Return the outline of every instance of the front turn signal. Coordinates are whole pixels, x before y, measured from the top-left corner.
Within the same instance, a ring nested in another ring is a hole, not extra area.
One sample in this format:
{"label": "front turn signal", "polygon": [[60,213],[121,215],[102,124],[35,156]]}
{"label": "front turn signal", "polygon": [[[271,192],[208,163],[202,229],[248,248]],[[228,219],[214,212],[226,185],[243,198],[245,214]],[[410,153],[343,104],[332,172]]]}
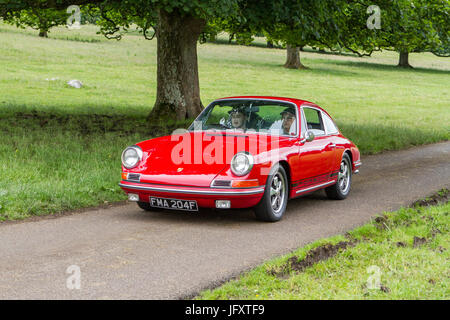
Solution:
{"label": "front turn signal", "polygon": [[256,179],[252,180],[233,180],[232,183],[232,187],[235,188],[241,188],[258,187],[259,185],[259,181]]}

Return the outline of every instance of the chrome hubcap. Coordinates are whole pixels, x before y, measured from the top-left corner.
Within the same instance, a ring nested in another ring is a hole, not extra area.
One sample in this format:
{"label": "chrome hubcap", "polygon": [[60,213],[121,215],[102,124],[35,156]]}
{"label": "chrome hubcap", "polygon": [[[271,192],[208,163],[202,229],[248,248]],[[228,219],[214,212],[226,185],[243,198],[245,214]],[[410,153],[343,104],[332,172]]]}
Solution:
{"label": "chrome hubcap", "polygon": [[271,205],[272,209],[275,214],[279,214],[281,211],[284,205],[285,197],[285,180],[283,176],[280,172],[277,172],[274,176],[271,183],[270,191],[270,195]]}
{"label": "chrome hubcap", "polygon": [[338,174],[338,184],[340,189],[343,194],[345,194],[348,192],[350,185],[350,167],[348,161],[345,159],[343,159],[340,166],[340,170]]}

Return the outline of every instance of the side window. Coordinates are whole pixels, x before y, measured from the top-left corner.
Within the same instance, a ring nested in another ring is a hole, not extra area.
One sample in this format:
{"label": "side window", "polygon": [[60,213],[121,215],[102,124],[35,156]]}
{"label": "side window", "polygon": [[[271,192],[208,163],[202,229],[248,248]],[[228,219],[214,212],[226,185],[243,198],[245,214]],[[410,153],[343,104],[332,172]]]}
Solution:
{"label": "side window", "polygon": [[322,112],[324,124],[327,132],[329,134],[334,134],[338,133],[338,130],[331,118],[326,114]]}
{"label": "side window", "polygon": [[325,131],[323,123],[321,116],[321,112],[318,110],[306,107],[303,108],[307,124],[307,126],[308,130],[312,131],[316,136],[324,135]]}

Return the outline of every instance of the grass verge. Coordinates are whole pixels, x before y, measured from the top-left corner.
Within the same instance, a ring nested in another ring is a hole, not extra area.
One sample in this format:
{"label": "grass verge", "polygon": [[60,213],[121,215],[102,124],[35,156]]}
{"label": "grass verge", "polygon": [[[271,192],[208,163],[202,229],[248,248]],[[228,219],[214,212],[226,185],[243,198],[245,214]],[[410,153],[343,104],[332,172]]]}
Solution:
{"label": "grass verge", "polygon": [[144,119],[123,116],[87,115],[62,115],[35,113],[19,114],[14,117],[0,118],[0,155],[0,220],[13,220],[55,213],[117,201],[126,200],[125,193],[118,187],[121,171],[121,153],[126,146],[134,144],[153,134],[169,134],[173,129],[186,125],[182,123],[168,123],[166,127],[151,128]]}
{"label": "grass verge", "polygon": [[238,279],[229,282],[216,289],[203,291],[196,299],[322,299],[450,299],[449,287],[450,281],[449,265],[450,225],[450,203],[448,202],[449,190],[444,189],[434,196],[417,202],[415,206],[401,209],[395,212],[389,212],[375,218],[369,223],[353,230],[344,235],[319,240],[285,256],[270,261],[243,275]]}

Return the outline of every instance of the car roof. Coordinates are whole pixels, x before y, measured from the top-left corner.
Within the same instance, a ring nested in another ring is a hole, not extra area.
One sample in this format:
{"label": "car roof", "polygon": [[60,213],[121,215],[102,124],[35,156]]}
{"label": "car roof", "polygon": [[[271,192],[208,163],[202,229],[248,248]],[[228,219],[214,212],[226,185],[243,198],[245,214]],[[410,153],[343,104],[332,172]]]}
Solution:
{"label": "car roof", "polygon": [[326,110],[314,103],[306,100],[293,98],[284,97],[270,96],[232,96],[230,97],[220,98],[213,101],[217,101],[231,99],[262,99],[273,100],[291,102],[295,104],[299,107],[303,105],[308,106],[308,105],[316,108],[319,109],[325,113],[331,118],[333,118],[331,116]]}
{"label": "car roof", "polygon": [[293,98],[284,97],[268,96],[231,96],[233,97],[228,97],[217,99],[216,100],[239,99],[260,99],[275,100],[282,101],[291,102],[297,105],[298,106],[300,106],[305,103],[313,106],[318,107],[315,103],[305,100]]}

